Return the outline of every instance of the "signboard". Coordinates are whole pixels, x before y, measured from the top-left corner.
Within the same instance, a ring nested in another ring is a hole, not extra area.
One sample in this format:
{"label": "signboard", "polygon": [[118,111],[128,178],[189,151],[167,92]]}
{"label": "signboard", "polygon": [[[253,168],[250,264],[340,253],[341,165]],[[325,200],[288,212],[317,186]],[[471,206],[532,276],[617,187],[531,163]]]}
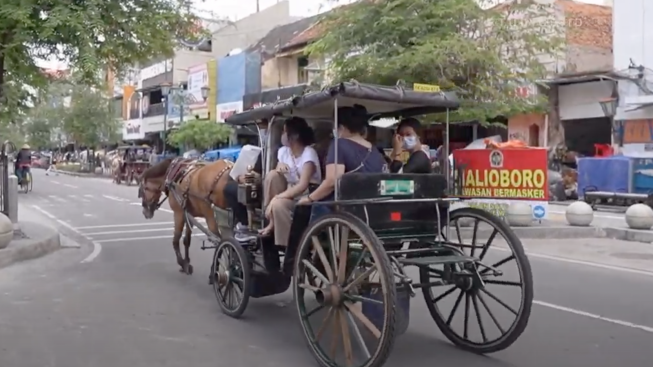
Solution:
{"label": "signboard", "polygon": [[187,89],[188,102],[191,111],[197,109],[206,108],[207,104],[202,95],[202,88],[206,87],[210,88],[209,82],[207,63],[199,65],[190,68],[188,72]]}
{"label": "signboard", "polygon": [[644,143],[653,143],[653,120],[649,119],[642,119],[638,120],[627,120],[623,122],[623,144]]}
{"label": "signboard", "polygon": [[380,180],[379,191],[380,195],[385,196],[412,195],[414,194],[415,185],[413,180]]}
{"label": "signboard", "polygon": [[441,91],[440,87],[436,85],[422,84],[418,83],[414,83],[413,85],[413,89],[416,93],[417,92],[436,93]]}
{"label": "signboard", "polygon": [[533,211],[533,218],[537,220],[545,219],[548,213],[549,189],[547,173],[548,169],[546,149],[514,149],[494,150],[484,149],[472,150],[462,149],[453,152],[456,173],[462,185],[461,196],[470,199],[467,206],[480,208],[491,212],[501,217],[505,216],[506,209],[512,202],[521,201],[530,205]]}
{"label": "signboard", "polygon": [[232,102],[220,104],[216,105],[217,115],[217,122],[224,122],[229,117],[235,114],[243,111],[243,105],[242,101],[238,102]]}

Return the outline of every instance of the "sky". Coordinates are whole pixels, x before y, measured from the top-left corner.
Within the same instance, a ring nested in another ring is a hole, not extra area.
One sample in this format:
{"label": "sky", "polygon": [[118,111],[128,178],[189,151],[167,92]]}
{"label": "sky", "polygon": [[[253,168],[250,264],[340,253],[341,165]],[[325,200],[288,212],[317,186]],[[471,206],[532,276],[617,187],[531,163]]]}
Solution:
{"label": "sky", "polygon": [[[233,21],[241,19],[256,12],[256,5],[258,1],[261,10],[275,4],[281,0],[192,0],[200,16],[206,16],[208,13],[221,18],[228,18]],[[304,17],[312,16],[330,9],[335,6],[356,1],[354,0],[288,0],[290,3],[291,16]],[[38,64],[42,67],[50,69],[57,69],[62,70],[67,68],[67,64],[51,60],[41,60]],[[605,0],[575,0],[579,2],[597,4],[603,4]],[[502,2],[502,0],[497,0],[497,2]]]}

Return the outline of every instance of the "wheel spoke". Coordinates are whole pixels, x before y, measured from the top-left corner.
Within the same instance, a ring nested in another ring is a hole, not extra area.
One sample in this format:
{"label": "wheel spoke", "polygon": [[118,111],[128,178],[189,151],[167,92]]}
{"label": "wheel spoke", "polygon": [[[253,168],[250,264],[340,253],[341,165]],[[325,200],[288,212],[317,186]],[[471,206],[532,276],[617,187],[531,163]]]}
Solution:
{"label": "wheel spoke", "polygon": [[377,300],[370,298],[358,295],[348,295],[346,296],[349,300],[354,301],[355,301],[363,303],[368,302],[366,303],[383,304],[383,302],[379,300]]}
{"label": "wheel spoke", "polygon": [[316,292],[321,289],[319,288],[314,286],[306,283],[302,283],[297,285],[301,288],[315,292]]}
{"label": "wheel spoke", "polygon": [[493,321],[495,325],[503,335],[505,332],[501,325],[496,318],[488,306],[485,300],[480,293],[477,293],[478,298],[485,309],[486,310]]}
{"label": "wheel spoke", "polygon": [[510,311],[515,315],[518,315],[518,312],[501,300],[493,294],[486,289],[484,288],[480,288],[481,291],[486,294],[500,304]]}
{"label": "wheel spoke", "polygon": [[366,271],[344,287],[343,292],[346,293],[352,288],[358,285],[366,279],[375,271],[376,271],[376,264],[374,264],[370,267]]}
{"label": "wheel spoke", "polygon": [[368,251],[367,247],[366,246],[360,254],[356,262],[352,268],[352,271],[348,277],[347,280],[348,281],[354,276],[355,272],[354,270],[358,268],[359,267],[366,256]]}
{"label": "wheel spoke", "polygon": [[321,338],[324,332],[329,324],[329,322],[333,316],[335,308],[334,307],[330,307],[328,312],[324,319],[323,320],[321,325],[318,331],[315,335],[315,341],[318,342]]}
{"label": "wheel spoke", "polygon": [[337,355],[338,335],[340,332],[340,324],[341,312],[342,312],[339,308],[335,308],[334,315],[334,321],[331,323],[332,327],[331,343],[330,348],[330,353],[332,360],[335,360]]}
{"label": "wheel spoke", "polygon": [[477,235],[479,223],[479,219],[477,218],[475,218],[473,227],[472,240],[471,244],[472,246],[470,250],[470,256],[473,257],[475,252],[476,246]]}
{"label": "wheel spoke", "polygon": [[515,260],[515,258],[514,254],[511,254],[511,255],[494,264],[489,267],[484,269],[480,272],[478,273],[481,275],[485,274],[493,270],[492,268],[497,268],[501,266],[510,261]]}
{"label": "wheel spoke", "polygon": [[357,308],[347,301],[345,301],[344,304],[351,314],[357,318],[378,340],[381,336],[381,333],[377,327],[362,313],[362,311]]}
{"label": "wheel spoke", "polygon": [[470,304],[470,294],[466,292],[465,293],[465,303],[464,322],[464,326],[463,335],[465,339],[468,339],[468,331]]}
{"label": "wheel spoke", "polygon": [[340,327],[342,334],[343,344],[347,366],[352,366],[353,362],[353,353],[350,335],[349,332],[348,322],[345,315],[345,311],[339,310],[338,313],[338,317],[340,321]]}
{"label": "wheel spoke", "polygon": [[356,337],[357,343],[358,343],[360,348],[365,354],[366,358],[370,359],[371,355],[367,346],[363,338],[359,328],[352,316],[350,312],[345,312],[345,314],[348,320],[350,326],[351,324],[353,331],[353,332]]}
{"label": "wheel spoke", "polygon": [[487,342],[488,340],[486,335],[484,326],[480,312],[480,311],[477,298],[475,293],[472,297],[472,300],[474,309],[481,334],[483,342]]}
{"label": "wheel spoke", "polygon": [[480,255],[479,256],[479,260],[481,260],[484,258],[492,243],[492,242],[498,233],[498,230],[495,228],[493,228],[493,231],[489,237]]}
{"label": "wheel spoke", "polygon": [[349,228],[344,226],[343,232],[338,231],[340,239],[339,250],[339,266],[337,280],[340,285],[343,285],[346,279],[346,272],[348,256],[348,248]]}
{"label": "wheel spoke", "polygon": [[457,298],[450,314],[447,320],[446,324],[449,326],[450,326],[456,311],[463,297],[464,293],[462,290],[461,290]]}
{"label": "wheel spoke", "polygon": [[456,232],[458,240],[458,241],[461,245],[463,243],[461,234],[461,230],[460,225],[458,219],[455,219],[454,223],[455,225]]}
{"label": "wheel spoke", "polygon": [[319,305],[310,311],[305,314],[304,317],[307,319],[311,316],[317,312],[318,312],[323,309],[324,309],[325,306],[321,304],[319,304]]}
{"label": "wheel spoke", "polygon": [[451,286],[453,287],[443,293],[439,296],[432,300],[433,303],[436,303],[440,301],[446,297],[451,294],[457,289],[459,289],[455,286]]}
{"label": "wheel spoke", "polygon": [[311,239],[314,250],[318,255],[325,271],[326,271],[328,279],[326,282],[329,283],[334,283],[334,275],[331,266],[321,245],[317,236],[312,236]]}
{"label": "wheel spoke", "polygon": [[316,267],[307,260],[305,258],[303,261],[302,259],[302,264],[308,268],[313,274],[315,276],[321,280],[326,284],[330,284],[331,282],[321,273],[319,271]]}
{"label": "wheel spoke", "polygon": [[230,280],[235,283],[241,287],[243,287],[244,283],[244,280],[242,278],[236,277],[231,277],[231,279]]}
{"label": "wheel spoke", "polygon": [[521,282],[509,281],[490,279],[485,279],[482,281],[486,284],[492,284],[509,286],[513,286],[522,287],[523,285]]}
{"label": "wheel spoke", "polygon": [[330,244],[330,248],[332,264],[332,274],[334,274],[333,283],[337,282],[336,281],[335,273],[337,273],[338,269],[338,258],[336,246],[339,242],[335,233],[336,231],[339,232],[339,224],[336,224],[332,227],[328,227],[328,233]]}

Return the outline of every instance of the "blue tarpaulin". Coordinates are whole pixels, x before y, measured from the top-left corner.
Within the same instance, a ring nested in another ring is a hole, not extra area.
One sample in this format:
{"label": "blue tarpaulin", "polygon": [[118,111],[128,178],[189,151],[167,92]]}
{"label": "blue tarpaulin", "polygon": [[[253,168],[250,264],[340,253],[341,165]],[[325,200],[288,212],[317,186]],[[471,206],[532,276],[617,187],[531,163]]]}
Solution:
{"label": "blue tarpaulin", "polygon": [[237,146],[209,151],[208,151],[203,155],[204,160],[209,161],[214,161],[220,159],[226,159],[235,162],[239,155],[242,148],[243,147]]}
{"label": "blue tarpaulin", "polygon": [[632,192],[632,159],[627,157],[619,156],[611,157],[587,157],[578,159],[578,193],[581,198],[586,189],[609,192],[624,193]]}

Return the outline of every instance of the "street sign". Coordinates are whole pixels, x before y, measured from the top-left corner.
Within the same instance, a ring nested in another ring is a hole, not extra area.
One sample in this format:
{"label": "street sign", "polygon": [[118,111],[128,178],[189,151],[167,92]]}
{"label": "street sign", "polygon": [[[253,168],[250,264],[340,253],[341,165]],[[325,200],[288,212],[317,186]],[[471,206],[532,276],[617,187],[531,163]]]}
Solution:
{"label": "street sign", "polygon": [[414,83],[413,85],[413,89],[416,93],[417,92],[436,93],[441,91],[440,87],[437,85]]}
{"label": "street sign", "polygon": [[533,207],[533,215],[535,219],[543,219],[546,215],[546,209],[541,205],[537,205]]}

